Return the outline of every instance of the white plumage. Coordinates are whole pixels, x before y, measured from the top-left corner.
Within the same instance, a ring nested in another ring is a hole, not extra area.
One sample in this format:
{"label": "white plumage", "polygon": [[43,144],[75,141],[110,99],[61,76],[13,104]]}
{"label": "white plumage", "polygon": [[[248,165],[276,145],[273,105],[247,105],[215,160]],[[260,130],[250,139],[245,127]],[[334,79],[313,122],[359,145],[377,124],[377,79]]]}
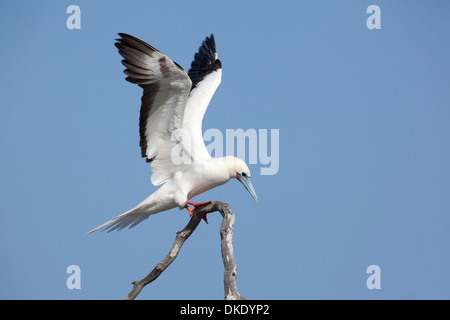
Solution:
{"label": "white plumage", "polygon": [[153,214],[175,208],[187,208],[192,215],[193,211],[188,204],[196,207],[200,205],[189,200],[197,195],[227,182],[232,178],[237,178],[253,196],[257,200],[250,178],[250,172],[244,161],[234,157],[211,158],[205,146],[202,136],[202,120],[209,103],[221,81],[222,66],[217,54],[213,35],[205,39],[199,49],[188,73],[162,53],[146,43],[132,36],[121,33],[116,45],[124,59],[122,63],[126,68],[123,72],[129,77],[125,79],[143,88],[143,92],[139,123],[141,155],[150,163],[153,172],[151,180],[154,185],[162,185],[159,189],[135,207],[90,231],[89,233],[104,228],[109,231],[122,229],[128,226],[132,228]]}

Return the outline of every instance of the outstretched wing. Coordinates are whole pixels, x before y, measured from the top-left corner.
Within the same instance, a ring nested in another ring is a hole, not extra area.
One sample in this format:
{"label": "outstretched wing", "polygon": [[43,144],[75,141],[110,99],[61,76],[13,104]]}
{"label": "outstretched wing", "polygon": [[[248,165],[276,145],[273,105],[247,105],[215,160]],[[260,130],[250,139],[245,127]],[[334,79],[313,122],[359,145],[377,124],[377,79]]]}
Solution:
{"label": "outstretched wing", "polygon": [[[202,138],[202,120],[207,107],[221,80],[221,64],[217,57],[213,35],[207,37],[196,54],[188,74],[176,63],[148,44],[132,36],[120,32],[116,45],[124,59],[122,62],[126,68],[123,72],[128,76],[125,80],[137,84],[143,88],[143,93],[140,113],[139,124],[141,154],[151,166],[153,173],[151,180],[154,185],[159,185],[173,177],[175,173],[190,165],[210,158]],[[174,160],[173,155],[183,155]]]}
{"label": "outstretched wing", "polygon": [[148,44],[130,35],[119,33],[120,38],[115,44],[123,58],[122,62],[125,67],[124,73],[128,76],[126,80],[143,88],[143,95],[141,99],[141,105],[139,123],[139,127],[141,154],[151,165],[153,172],[152,181],[155,185],[163,183],[166,179],[160,179],[165,175],[157,164],[163,162],[171,162],[170,153],[176,142],[171,140],[172,133],[183,126],[184,111],[192,84],[191,80],[182,68],[163,54]]}
{"label": "outstretched wing", "polygon": [[221,81],[222,71],[222,66],[221,62],[218,58],[213,33],[203,41],[195,56],[188,74],[192,82],[192,86],[186,106],[183,124],[183,128],[191,133],[191,153],[198,162],[207,159],[211,158],[204,144],[202,132],[202,121],[207,108],[213,96]]}

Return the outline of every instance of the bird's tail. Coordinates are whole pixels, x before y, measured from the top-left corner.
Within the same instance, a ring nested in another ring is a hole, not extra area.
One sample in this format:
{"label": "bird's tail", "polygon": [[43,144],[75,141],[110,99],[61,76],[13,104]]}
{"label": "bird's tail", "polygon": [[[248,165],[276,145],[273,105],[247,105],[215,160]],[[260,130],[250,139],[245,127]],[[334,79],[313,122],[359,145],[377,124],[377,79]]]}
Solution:
{"label": "bird's tail", "polygon": [[147,213],[142,213],[140,206],[138,206],[116,217],[93,229],[87,233],[89,234],[101,229],[104,229],[101,231],[109,230],[106,232],[110,232],[114,230],[119,231],[128,226],[132,228],[144,220],[148,218],[151,214]]}

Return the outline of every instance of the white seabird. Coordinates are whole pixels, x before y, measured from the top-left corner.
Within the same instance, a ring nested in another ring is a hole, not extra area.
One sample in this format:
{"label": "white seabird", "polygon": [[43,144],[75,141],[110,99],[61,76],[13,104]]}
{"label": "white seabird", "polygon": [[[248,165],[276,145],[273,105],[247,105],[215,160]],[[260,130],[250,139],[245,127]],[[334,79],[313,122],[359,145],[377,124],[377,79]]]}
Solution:
{"label": "white seabird", "polygon": [[230,156],[212,159],[204,143],[202,135],[202,119],[210,101],[221,81],[222,65],[217,54],[213,35],[205,39],[196,54],[188,74],[182,67],[148,44],[130,35],[119,33],[120,38],[115,44],[123,58],[122,62],[125,67],[126,80],[143,88],[139,125],[141,155],[149,162],[153,172],[150,180],[155,186],[163,185],[135,207],[88,232],[89,233],[102,229],[110,231],[127,227],[132,228],[153,214],[178,207],[182,209],[186,207],[192,216],[196,207],[210,203],[210,201],[201,203],[190,202],[190,199],[204,192],[227,182],[232,178],[238,179],[257,201],[257,197],[251,182],[251,173],[245,162],[240,159]]}

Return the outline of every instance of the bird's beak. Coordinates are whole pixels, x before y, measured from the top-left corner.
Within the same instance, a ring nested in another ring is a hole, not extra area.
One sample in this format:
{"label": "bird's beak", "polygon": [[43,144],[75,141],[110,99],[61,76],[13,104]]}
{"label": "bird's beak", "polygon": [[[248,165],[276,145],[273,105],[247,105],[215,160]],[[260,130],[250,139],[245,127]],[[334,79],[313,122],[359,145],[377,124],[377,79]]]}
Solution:
{"label": "bird's beak", "polygon": [[254,189],[252,183],[251,179],[249,178],[246,180],[242,179],[239,174],[238,177],[238,179],[244,186],[249,192],[257,203],[258,199],[258,198]]}

